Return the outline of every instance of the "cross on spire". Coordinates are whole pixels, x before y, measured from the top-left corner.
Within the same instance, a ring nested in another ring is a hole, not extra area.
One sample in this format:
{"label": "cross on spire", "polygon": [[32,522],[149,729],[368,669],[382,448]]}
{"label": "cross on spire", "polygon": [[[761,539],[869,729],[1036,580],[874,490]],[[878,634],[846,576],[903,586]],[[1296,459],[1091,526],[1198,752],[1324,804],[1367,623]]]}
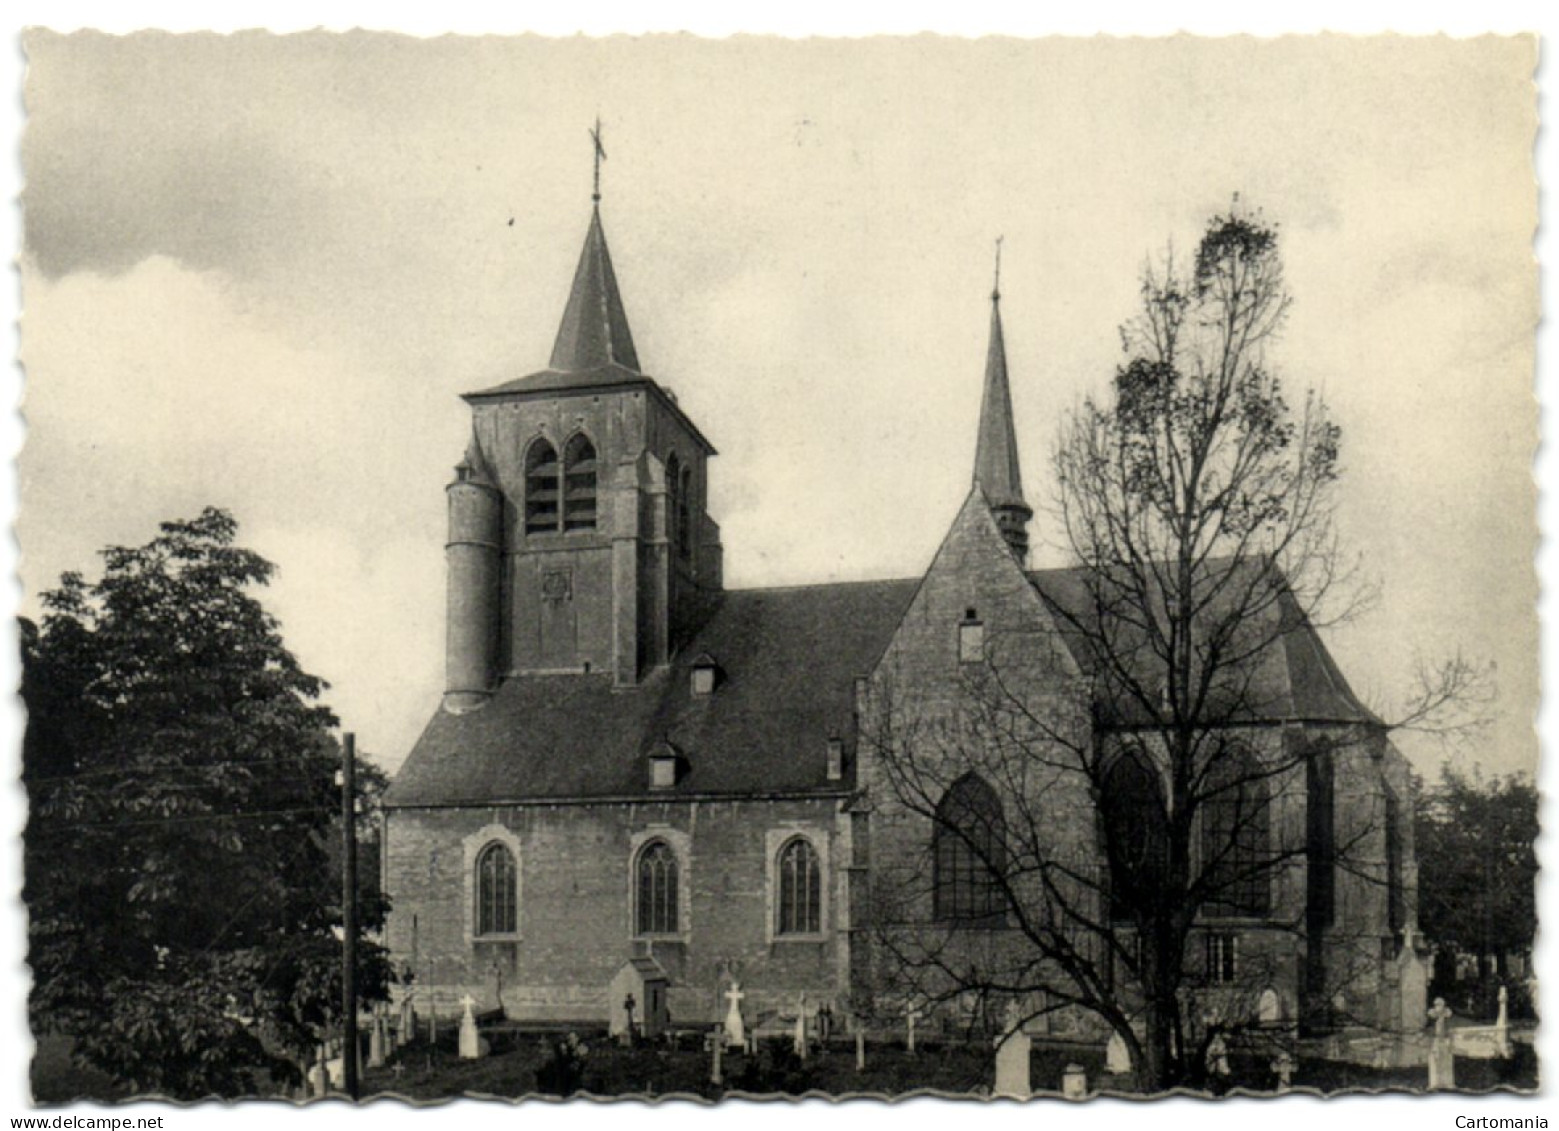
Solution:
{"label": "cross on spire", "polygon": [[592,201],[599,202],[601,198],[600,187],[600,179],[601,163],[607,156],[601,141],[601,122],[598,114],[594,126],[589,132],[592,139],[594,151],[594,168]]}
{"label": "cross on spire", "polygon": [[1000,300],[1000,292],[999,288],[1001,267],[1001,255],[1004,236],[998,236],[995,241],[995,264],[992,297],[993,302]]}

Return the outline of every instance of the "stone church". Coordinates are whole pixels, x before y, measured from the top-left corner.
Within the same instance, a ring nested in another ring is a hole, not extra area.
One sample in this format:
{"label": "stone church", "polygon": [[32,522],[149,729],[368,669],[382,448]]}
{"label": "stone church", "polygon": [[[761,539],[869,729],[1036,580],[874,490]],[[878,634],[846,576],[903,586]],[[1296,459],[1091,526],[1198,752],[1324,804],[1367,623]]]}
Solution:
{"label": "stone church", "polygon": [[[710,1023],[726,1013],[725,991],[739,981],[749,1022],[792,1013],[800,997],[841,1019],[906,1009],[917,983],[884,972],[882,921],[891,888],[900,920],[950,932],[991,961],[1022,947],[967,852],[893,789],[884,730],[967,715],[968,672],[1002,651],[1037,694],[1074,683],[1083,661],[1058,644],[1054,611],[1079,598],[1072,573],[1027,569],[1029,508],[1021,488],[998,295],[994,294],[971,490],[922,577],[737,591],[723,587],[721,529],[706,509],[713,444],[639,360],[604,233],[598,197],[549,361],[537,372],[468,394],[473,436],[448,488],[446,692],[384,799],[383,884],[393,903],[386,939],[397,968],[414,974],[419,1002],[450,1010],[465,994],[516,1019],[599,1025],[618,1013],[624,968],[664,995],[654,1003],[672,1025]],[[1297,1021],[1330,1008],[1387,1028],[1422,1026],[1422,977],[1416,974],[1410,770],[1306,623],[1266,651],[1259,676],[1273,692],[1250,728],[1279,749],[1316,733],[1344,736],[1333,757],[1278,784],[1260,836],[1299,843],[1293,864],[1242,905],[1211,909],[1199,920],[1192,955],[1200,984],[1214,987],[1256,970],[1262,1017]],[[1024,799],[967,743],[931,779],[961,811],[994,813],[992,828],[1017,830]],[[1042,826],[1084,857],[1096,840],[1094,806],[1076,783],[1056,782]],[[1379,866],[1368,876],[1315,850],[1352,821]],[[1057,692],[1050,705],[1086,741],[1106,741],[1109,716]],[[927,999],[926,1025],[959,1023],[956,999]]]}

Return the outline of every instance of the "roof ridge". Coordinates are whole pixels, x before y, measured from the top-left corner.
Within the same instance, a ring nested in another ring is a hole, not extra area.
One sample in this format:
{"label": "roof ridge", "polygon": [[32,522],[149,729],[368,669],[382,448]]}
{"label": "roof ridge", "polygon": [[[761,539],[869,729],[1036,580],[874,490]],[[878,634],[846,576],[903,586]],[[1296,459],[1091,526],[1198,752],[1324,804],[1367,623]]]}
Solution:
{"label": "roof ridge", "polygon": [[920,575],[887,578],[863,579],[754,586],[737,589],[728,587],[723,591],[725,596],[799,591],[826,588],[839,588],[849,586],[856,586],[918,583]]}

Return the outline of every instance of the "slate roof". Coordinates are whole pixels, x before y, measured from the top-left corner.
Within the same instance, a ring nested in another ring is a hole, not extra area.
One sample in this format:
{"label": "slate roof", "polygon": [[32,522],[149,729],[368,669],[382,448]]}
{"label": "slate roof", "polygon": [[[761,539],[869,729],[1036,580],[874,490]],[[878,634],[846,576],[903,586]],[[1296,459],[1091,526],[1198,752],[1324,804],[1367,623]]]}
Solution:
{"label": "slate roof", "polygon": [[[483,708],[459,716],[438,709],[386,795],[386,806],[495,804],[507,801],[679,795],[826,794],[852,789],[852,780],[827,780],[828,738],[849,738],[854,706],[854,679],[869,674],[909,605],[917,580],[734,591],[723,594],[671,665],[633,689],[614,690],[611,675],[585,674],[513,677],[505,681]],[[684,762],[676,787],[658,791],[649,789],[647,754],[665,741],[682,753]],[[699,698],[691,693],[691,668],[706,653],[720,670],[714,694]]]}
{"label": "slate roof", "polygon": [[595,389],[634,385],[659,386],[642,372],[603,229],[598,203],[594,209],[547,368],[464,396],[467,400],[513,394],[554,392],[566,389]]}
{"label": "slate roof", "polygon": [[[1261,606],[1261,622],[1256,631],[1276,641],[1277,647],[1268,647],[1238,691],[1238,701],[1227,705],[1231,721],[1301,721],[1355,723],[1381,725],[1381,720],[1357,697],[1290,591],[1285,585],[1274,599],[1258,598],[1251,607]],[[1093,602],[1082,569],[1053,569],[1029,572],[1032,583],[1060,612],[1058,623],[1073,656],[1085,671],[1100,667],[1098,659],[1090,655],[1087,633],[1067,631],[1067,617],[1086,625]],[[1103,704],[1102,720],[1127,725],[1140,724],[1146,720],[1128,704]],[[1247,561],[1243,568],[1266,568]],[[1117,656],[1125,656],[1126,647],[1116,648]],[[1281,625],[1293,626],[1280,632]]]}
{"label": "slate roof", "polygon": [[978,429],[974,476],[994,506],[1012,505],[1025,506],[1011,401],[998,294],[993,292],[991,321],[985,381]]}
{"label": "slate roof", "polygon": [[593,209],[589,228],[549,364],[551,370],[577,372],[608,365],[617,365],[636,372],[640,367],[601,223],[599,204]]}
{"label": "slate roof", "polygon": [[[844,780],[827,780],[827,741],[840,736],[850,751],[854,680],[869,674],[894,634],[920,582],[911,579],[725,592],[717,597],[672,664],[634,688],[615,690],[610,674],[570,674],[514,677],[504,681],[485,707],[459,716],[438,709],[395,779],[384,801],[391,808],[664,796],[829,795],[853,789],[853,759],[847,759]],[[1314,630],[1307,623],[1272,650],[1255,677],[1265,721],[1308,720],[1378,724],[1379,720],[1355,696]],[[1041,593],[1073,613],[1086,608],[1088,595],[1078,570],[1045,570],[1028,574]],[[678,784],[668,790],[650,789],[647,757],[667,744],[679,754]],[[712,658],[719,672],[713,695],[693,696],[690,676],[695,664]],[[1086,669],[1087,659],[1075,638],[1068,643]]]}

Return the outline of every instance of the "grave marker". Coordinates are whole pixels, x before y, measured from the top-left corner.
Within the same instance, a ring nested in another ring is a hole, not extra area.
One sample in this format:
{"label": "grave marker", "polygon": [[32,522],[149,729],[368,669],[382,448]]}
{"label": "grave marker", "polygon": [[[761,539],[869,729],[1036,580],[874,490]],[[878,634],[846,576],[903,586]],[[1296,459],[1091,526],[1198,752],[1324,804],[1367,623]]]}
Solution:
{"label": "grave marker", "polygon": [[724,995],[729,1002],[729,1008],[724,1023],[724,1031],[727,1044],[733,1047],[743,1047],[747,1041],[740,1007],[740,1003],[746,995],[741,991],[739,982],[733,981],[731,987]]}
{"label": "grave marker", "polygon": [[[1030,1074],[1031,1056],[1031,1040],[1023,1029],[1021,1022],[1010,1021],[1007,1033],[997,1041],[994,1095],[1027,1100],[1032,1094]],[[1009,1010],[1009,1020],[1013,1016]]]}
{"label": "grave marker", "polygon": [[1428,1089],[1433,1090],[1454,1090],[1454,1058],[1453,1045],[1448,1032],[1448,1021],[1452,1015],[1443,998],[1436,998],[1434,1006],[1427,1013],[1434,1022],[1434,1034],[1430,1050],[1428,1066]]}
{"label": "grave marker", "polygon": [[480,1042],[473,1010],[475,1000],[468,992],[462,999],[464,1011],[460,1024],[459,1037],[459,1056],[463,1059],[477,1059],[481,1055]]}

